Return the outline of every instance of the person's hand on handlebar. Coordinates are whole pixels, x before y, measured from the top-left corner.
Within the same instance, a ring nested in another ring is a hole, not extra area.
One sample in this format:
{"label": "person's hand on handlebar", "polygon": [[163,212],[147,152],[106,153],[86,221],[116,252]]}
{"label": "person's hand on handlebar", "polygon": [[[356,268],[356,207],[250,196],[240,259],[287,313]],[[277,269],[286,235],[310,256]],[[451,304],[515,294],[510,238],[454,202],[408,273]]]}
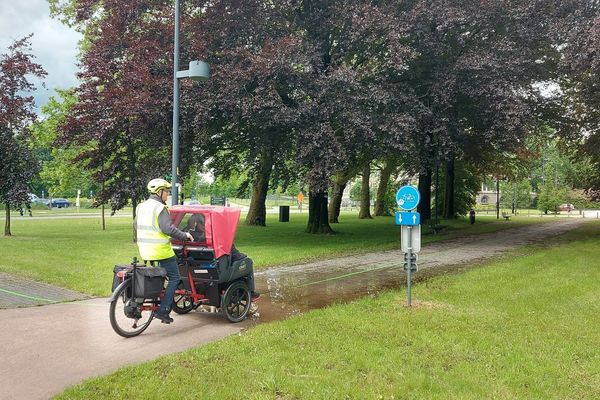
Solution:
{"label": "person's hand on handlebar", "polygon": [[186,232],[187,240],[190,241],[194,241],[194,239],[192,235],[190,234],[192,233]]}

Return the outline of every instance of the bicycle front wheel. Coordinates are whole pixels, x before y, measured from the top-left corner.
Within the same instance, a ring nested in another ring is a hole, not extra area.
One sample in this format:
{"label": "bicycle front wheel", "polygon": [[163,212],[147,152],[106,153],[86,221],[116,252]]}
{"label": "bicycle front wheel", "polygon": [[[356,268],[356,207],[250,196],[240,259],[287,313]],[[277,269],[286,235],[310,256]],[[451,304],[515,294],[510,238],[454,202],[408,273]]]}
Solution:
{"label": "bicycle front wheel", "polygon": [[[130,282],[118,289],[116,299],[111,302],[109,313],[111,326],[116,333],[124,337],[128,338],[136,336],[142,333],[150,324],[153,318],[153,312],[150,310],[142,310],[143,299],[135,299],[132,297],[131,284]],[[136,300],[141,301],[139,304]]]}

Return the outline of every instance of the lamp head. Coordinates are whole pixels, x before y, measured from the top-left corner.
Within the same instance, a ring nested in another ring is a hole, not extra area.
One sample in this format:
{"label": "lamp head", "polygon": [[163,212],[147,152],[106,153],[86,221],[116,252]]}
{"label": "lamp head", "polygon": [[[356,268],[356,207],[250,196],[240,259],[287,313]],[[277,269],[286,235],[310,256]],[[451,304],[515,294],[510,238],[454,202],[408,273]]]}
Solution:
{"label": "lamp head", "polygon": [[188,77],[196,81],[204,81],[208,80],[210,75],[210,71],[209,64],[205,62],[194,60],[195,61],[190,61],[189,66]]}

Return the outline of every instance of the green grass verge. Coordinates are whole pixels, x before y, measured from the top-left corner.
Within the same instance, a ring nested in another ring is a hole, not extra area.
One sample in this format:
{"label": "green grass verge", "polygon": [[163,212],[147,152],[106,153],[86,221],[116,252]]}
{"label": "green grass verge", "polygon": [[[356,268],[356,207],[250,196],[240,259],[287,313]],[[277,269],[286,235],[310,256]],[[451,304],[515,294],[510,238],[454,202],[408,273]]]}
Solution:
{"label": "green grass verge", "polygon": [[64,392],[57,399],[160,398],[230,399],[593,399],[600,398],[600,330],[600,250],[599,223],[593,223],[564,236],[565,244],[552,248],[531,247],[520,251],[519,256],[483,265],[464,273],[436,277],[413,287],[413,308],[406,308],[406,291],[399,290],[344,305],[336,305],[278,322],[260,325],[239,335],[140,365],[124,368],[110,375],[89,380]]}
{"label": "green grass verge", "polygon": [[[133,256],[138,256],[137,247],[132,242],[132,223],[130,217],[107,218],[107,231],[100,230],[100,218],[42,219],[19,219],[12,222],[12,237],[0,237],[2,256],[0,260],[0,271],[9,273],[56,285],[97,296],[109,296],[114,265],[130,262]],[[258,270],[268,266],[294,263],[364,252],[399,248],[400,229],[391,217],[382,217],[369,220],[359,220],[355,214],[342,214],[341,224],[334,224],[334,228],[338,233],[334,235],[314,235],[303,233],[308,219],[306,214],[291,214],[289,223],[278,223],[276,215],[268,215],[268,227],[247,226],[240,223],[235,243],[238,248],[252,257]],[[540,219],[517,218],[513,220],[492,223],[495,219],[481,218],[471,227],[466,220],[442,221],[447,226],[437,235],[424,235],[423,243],[466,234],[474,234],[508,228],[524,224],[540,222]]]}

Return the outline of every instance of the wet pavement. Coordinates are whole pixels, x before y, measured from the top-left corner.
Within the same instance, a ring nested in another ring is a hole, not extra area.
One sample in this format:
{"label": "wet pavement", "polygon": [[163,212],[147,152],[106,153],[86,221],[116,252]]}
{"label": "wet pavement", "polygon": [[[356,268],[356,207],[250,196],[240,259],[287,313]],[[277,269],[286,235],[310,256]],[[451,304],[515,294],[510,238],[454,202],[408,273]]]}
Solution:
{"label": "wet pavement", "polygon": [[[35,307],[6,309],[0,310],[0,353],[4,356],[0,367],[1,399],[46,399],[70,386],[90,377],[111,373],[119,368],[214,341],[248,328],[254,324],[276,320],[334,303],[350,301],[388,289],[402,287],[407,282],[402,267],[402,253],[398,250],[345,257],[305,264],[273,268],[256,273],[257,288],[262,294],[259,304],[259,317],[236,324],[228,323],[221,315],[195,312],[184,315],[173,315],[175,322],[170,325],[153,322],[147,330],[136,338],[125,339],[112,332],[108,317],[108,299],[95,299]],[[481,260],[507,254],[514,248],[538,242],[551,243],[559,240],[558,236],[585,223],[585,219],[565,219],[551,222],[440,242],[424,246],[418,261],[420,270],[415,276],[417,280],[442,273],[452,272]]]}
{"label": "wet pavement", "polygon": [[[399,250],[363,254],[304,264],[269,269],[255,273],[256,285],[263,294],[260,300],[260,322],[276,320],[312,309],[320,308],[333,303],[341,303],[376,294],[381,291],[406,286],[406,275],[403,269],[403,253]],[[483,260],[509,254],[512,249],[530,244],[545,242],[575,228],[589,220],[573,218],[515,228],[496,232],[465,237],[427,244],[418,255],[419,272],[413,274],[413,281],[417,281],[441,274],[455,272],[459,269]]]}

